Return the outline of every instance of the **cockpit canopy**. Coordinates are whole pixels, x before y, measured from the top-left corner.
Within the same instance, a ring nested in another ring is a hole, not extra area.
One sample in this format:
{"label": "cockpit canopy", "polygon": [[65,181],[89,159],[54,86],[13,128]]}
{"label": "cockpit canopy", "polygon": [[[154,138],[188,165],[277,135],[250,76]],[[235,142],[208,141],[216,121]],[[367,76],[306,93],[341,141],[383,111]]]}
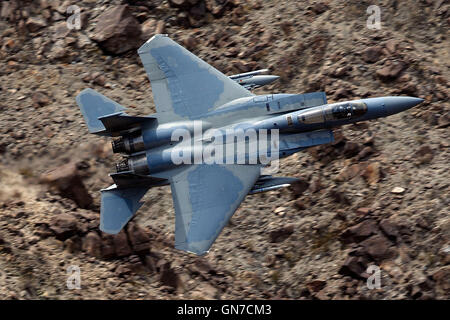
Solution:
{"label": "cockpit canopy", "polygon": [[363,115],[367,112],[367,105],[362,102],[348,102],[343,104],[332,105],[325,109],[325,114],[326,120],[331,121],[335,120],[350,119],[359,117]]}
{"label": "cockpit canopy", "polygon": [[346,102],[330,105],[325,106],[322,108],[314,108],[310,110],[306,110],[298,115],[298,120],[300,123],[309,124],[322,123],[326,121],[333,121],[350,119],[357,118],[365,114],[368,109],[366,104],[362,102]]}

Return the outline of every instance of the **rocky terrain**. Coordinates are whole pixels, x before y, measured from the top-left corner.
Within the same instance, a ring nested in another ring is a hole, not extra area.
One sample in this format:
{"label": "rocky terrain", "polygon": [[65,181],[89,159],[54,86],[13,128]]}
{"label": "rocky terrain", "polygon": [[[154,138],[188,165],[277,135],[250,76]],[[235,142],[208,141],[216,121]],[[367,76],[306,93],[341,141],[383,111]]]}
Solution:
{"label": "rocky terrain", "polygon": [[[0,2],[0,299],[425,299],[450,299],[449,132],[450,3],[442,0],[377,1],[381,9],[381,30],[366,28],[368,1],[218,0],[123,1],[115,0],[83,0],[74,2],[81,10],[81,30],[66,28],[74,11],[66,12],[72,1],[51,0],[12,0]],[[174,211],[169,187],[151,189],[144,198],[146,203],[125,230],[115,237],[98,231],[100,189],[113,184],[108,174],[119,157],[112,154],[110,140],[89,134],[74,99],[81,90],[89,86],[128,108],[131,114],[142,115],[154,112],[151,88],[135,49],[154,34],[164,32],[227,75],[266,67],[282,79],[254,93],[326,91],[329,102],[387,95],[409,95],[424,98],[425,102],[409,111],[376,121],[347,126],[335,131],[336,140],[332,145],[319,146],[281,161],[279,175],[300,177],[303,181],[287,189],[247,197],[205,257],[195,257],[173,249]],[[381,267],[381,288],[369,289],[366,284],[370,264]],[[69,266],[80,267],[81,289],[67,289]]]}

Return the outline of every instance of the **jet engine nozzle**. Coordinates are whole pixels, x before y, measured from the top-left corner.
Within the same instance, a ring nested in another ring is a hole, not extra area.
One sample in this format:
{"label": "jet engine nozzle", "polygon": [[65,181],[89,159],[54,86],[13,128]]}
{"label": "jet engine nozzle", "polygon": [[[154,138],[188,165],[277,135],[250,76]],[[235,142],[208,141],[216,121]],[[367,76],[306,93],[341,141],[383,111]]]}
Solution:
{"label": "jet engine nozzle", "polygon": [[141,134],[137,136],[130,136],[122,137],[118,139],[112,141],[112,148],[114,153],[124,153],[131,154],[145,150],[145,146],[142,135]]}
{"label": "jet engine nozzle", "polygon": [[116,169],[117,173],[119,173],[129,171],[128,159],[124,159],[123,161],[116,163]]}
{"label": "jet engine nozzle", "polygon": [[124,141],[123,137],[120,138],[116,140],[111,140],[112,146],[113,153],[126,153],[126,150]]}
{"label": "jet engine nozzle", "polygon": [[149,173],[149,169],[146,154],[142,154],[140,155],[131,157],[124,159],[120,162],[116,163],[116,169],[117,173],[126,172],[126,171],[130,171],[135,174],[141,174],[145,175]]}

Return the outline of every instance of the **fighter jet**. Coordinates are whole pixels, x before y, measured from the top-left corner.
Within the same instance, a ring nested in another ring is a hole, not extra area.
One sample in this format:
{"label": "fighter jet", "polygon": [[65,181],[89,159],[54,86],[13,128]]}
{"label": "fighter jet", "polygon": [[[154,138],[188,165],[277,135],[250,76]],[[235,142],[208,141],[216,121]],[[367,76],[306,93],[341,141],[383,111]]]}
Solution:
{"label": "fighter jet", "polygon": [[100,230],[110,234],[117,234],[136,213],[142,205],[141,199],[150,188],[170,185],[175,213],[175,248],[199,255],[206,254],[229,220],[247,195],[289,186],[298,179],[285,177],[273,177],[263,170],[278,160],[310,147],[333,142],[333,127],[389,116],[404,111],[422,102],[422,99],[411,97],[379,97],[328,104],[324,91],[301,94],[273,94],[255,95],[231,78],[225,75],[172,40],[166,35],[159,34],[152,37],[137,50],[151,84],[156,113],[140,117],[127,115],[124,107],[91,89],[85,89],[75,98],[91,134],[113,137],[112,146],[114,152],[123,154],[125,159],[116,164],[116,172],[110,174],[114,184],[101,191]]}

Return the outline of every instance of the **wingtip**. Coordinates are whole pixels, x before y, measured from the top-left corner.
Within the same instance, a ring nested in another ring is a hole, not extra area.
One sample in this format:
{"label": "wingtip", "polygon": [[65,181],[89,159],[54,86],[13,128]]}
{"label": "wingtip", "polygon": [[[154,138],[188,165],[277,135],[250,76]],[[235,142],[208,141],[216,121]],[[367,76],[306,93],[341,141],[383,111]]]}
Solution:
{"label": "wingtip", "polygon": [[150,38],[137,50],[138,54],[141,54],[146,52],[148,47],[152,44],[151,43],[159,39],[164,38],[169,38],[168,34],[155,34]]}

